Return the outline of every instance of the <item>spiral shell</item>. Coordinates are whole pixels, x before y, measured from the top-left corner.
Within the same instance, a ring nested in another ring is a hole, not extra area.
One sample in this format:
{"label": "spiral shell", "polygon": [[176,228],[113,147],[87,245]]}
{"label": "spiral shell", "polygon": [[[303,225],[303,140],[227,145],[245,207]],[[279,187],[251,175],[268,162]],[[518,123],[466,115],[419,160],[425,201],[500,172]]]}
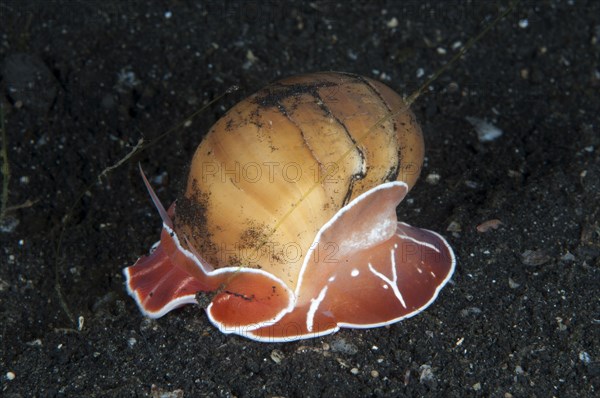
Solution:
{"label": "spiral shell", "polygon": [[194,154],[184,195],[167,212],[143,177],[164,222],[160,242],[149,256],[140,258],[134,265],[125,269],[128,290],[145,314],[156,318],[185,303],[205,303],[208,317],[223,333],[235,333],[260,341],[285,341],[313,337],[335,332],[341,327],[373,327],[393,323],[416,314],[431,304],[454,272],[455,262],[452,250],[442,236],[397,221],[395,209],[417,180],[424,154],[422,133],[413,115],[400,96],[378,81],[347,73],[325,72],[291,77],[269,85],[236,105],[214,124]]}
{"label": "spiral shell", "polygon": [[422,134],[413,114],[403,103],[402,98],[382,83],[356,75],[330,72],[291,77],[269,85],[236,105],[212,127],[196,151],[192,161],[185,196],[177,201],[176,231],[186,236],[205,258],[217,268],[234,265],[261,267],[295,287],[300,265],[318,230],[352,199],[382,183],[397,180],[406,182],[410,189],[418,177],[424,153]]}

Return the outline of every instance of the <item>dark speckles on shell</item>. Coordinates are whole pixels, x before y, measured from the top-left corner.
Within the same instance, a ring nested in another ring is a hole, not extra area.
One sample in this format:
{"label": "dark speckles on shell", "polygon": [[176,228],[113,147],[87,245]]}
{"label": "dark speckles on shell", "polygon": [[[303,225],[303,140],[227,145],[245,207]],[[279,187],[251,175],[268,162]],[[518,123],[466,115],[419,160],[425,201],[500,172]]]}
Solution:
{"label": "dark speckles on shell", "polygon": [[174,226],[179,236],[185,236],[189,239],[195,242],[203,242],[203,246],[194,248],[201,252],[206,258],[210,258],[212,254],[216,253],[216,249],[215,245],[211,243],[210,237],[211,233],[207,228],[207,224],[206,210],[208,206],[210,195],[201,191],[195,183],[193,189],[194,194],[189,196],[184,196],[178,199],[176,206],[176,215],[174,219]]}
{"label": "dark speckles on shell", "polygon": [[316,98],[320,89],[337,86],[336,83],[328,82],[307,83],[301,84],[291,84],[289,85],[276,82],[257,93],[252,102],[262,107],[277,107],[282,101],[290,98],[294,98],[298,99],[302,94],[308,94]]}

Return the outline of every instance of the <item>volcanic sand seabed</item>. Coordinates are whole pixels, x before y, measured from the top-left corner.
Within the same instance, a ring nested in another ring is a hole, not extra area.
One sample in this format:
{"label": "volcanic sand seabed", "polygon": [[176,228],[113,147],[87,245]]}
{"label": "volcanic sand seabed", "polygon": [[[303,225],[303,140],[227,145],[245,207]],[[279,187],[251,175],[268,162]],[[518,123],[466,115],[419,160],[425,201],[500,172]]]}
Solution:
{"label": "volcanic sand seabed", "polygon": [[[202,134],[231,105],[268,82],[290,74],[320,70],[343,70],[381,79],[397,91],[410,93],[454,54],[453,43],[465,42],[481,29],[480,21],[498,15],[494,4],[416,4],[388,2],[344,8],[328,1],[302,4],[216,4],[121,2],[105,5],[83,2],[7,2],[0,3],[2,103],[5,115],[11,171],[9,206],[34,200],[34,205],[8,214],[19,225],[0,234],[1,388],[2,396],[157,396],[167,392],[189,396],[337,396],[362,395],[411,396],[594,396],[600,387],[600,292],[600,136],[598,132],[600,30],[593,16],[600,13],[598,2],[521,4],[412,105],[425,133],[427,159],[419,182],[398,210],[400,220],[443,233],[457,252],[456,276],[430,308],[418,316],[388,327],[368,330],[343,330],[331,336],[285,344],[264,344],[218,333],[200,309],[191,305],[155,321],[143,318],[124,288],[121,270],[146,252],[159,235],[160,221],[143,187],[135,163],[141,162],[166,205],[182,191],[187,165]],[[234,84],[242,88],[201,113],[192,123],[110,173],[84,195],[66,224],[57,269],[54,248],[70,205],[104,168],[120,160],[143,135],[149,142]],[[503,136],[482,144],[466,117],[485,119],[502,129]],[[490,219],[502,220],[500,228],[478,234],[476,226]],[[58,296],[55,281],[75,322],[69,321]],[[29,88],[16,94],[8,88],[20,85]]]}

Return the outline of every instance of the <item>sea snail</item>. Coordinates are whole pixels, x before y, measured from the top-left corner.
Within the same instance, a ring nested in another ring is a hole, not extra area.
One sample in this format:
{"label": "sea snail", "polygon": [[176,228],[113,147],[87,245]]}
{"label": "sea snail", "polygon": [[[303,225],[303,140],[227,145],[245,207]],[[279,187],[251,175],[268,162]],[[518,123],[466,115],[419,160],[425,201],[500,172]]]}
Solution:
{"label": "sea snail", "polygon": [[444,238],[434,232],[409,226],[397,220],[396,207],[418,179],[424,152],[422,134],[414,116],[400,96],[380,82],[348,73],[323,72],[290,77],[271,84],[232,107],[211,129],[195,151],[185,193],[166,211],[143,177],[163,220],[162,236],[152,252],[124,270],[128,290],[146,316],[157,318],[184,304],[198,303],[205,307],[209,320],[224,333],[234,333],[259,341],[272,342],[298,340],[330,334],[342,327],[365,328],[387,325],[417,314],[431,304],[452,275],[456,264],[453,251]]}

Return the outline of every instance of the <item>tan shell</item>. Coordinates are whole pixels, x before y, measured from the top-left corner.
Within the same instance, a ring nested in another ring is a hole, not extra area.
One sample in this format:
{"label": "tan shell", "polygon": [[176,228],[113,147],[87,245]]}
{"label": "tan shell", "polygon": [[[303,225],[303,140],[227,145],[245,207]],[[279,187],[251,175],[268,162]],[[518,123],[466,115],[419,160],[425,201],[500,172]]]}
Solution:
{"label": "tan shell", "polygon": [[237,104],[215,123],[195,152],[184,196],[177,201],[175,227],[177,234],[190,244],[212,267],[241,266],[260,268],[280,278],[294,290],[303,260],[318,231],[341,207],[360,194],[384,182],[400,180],[412,187],[420,172],[424,151],[422,134],[413,114],[399,95],[383,84],[365,77],[344,73],[326,72],[291,77],[271,84]]}

